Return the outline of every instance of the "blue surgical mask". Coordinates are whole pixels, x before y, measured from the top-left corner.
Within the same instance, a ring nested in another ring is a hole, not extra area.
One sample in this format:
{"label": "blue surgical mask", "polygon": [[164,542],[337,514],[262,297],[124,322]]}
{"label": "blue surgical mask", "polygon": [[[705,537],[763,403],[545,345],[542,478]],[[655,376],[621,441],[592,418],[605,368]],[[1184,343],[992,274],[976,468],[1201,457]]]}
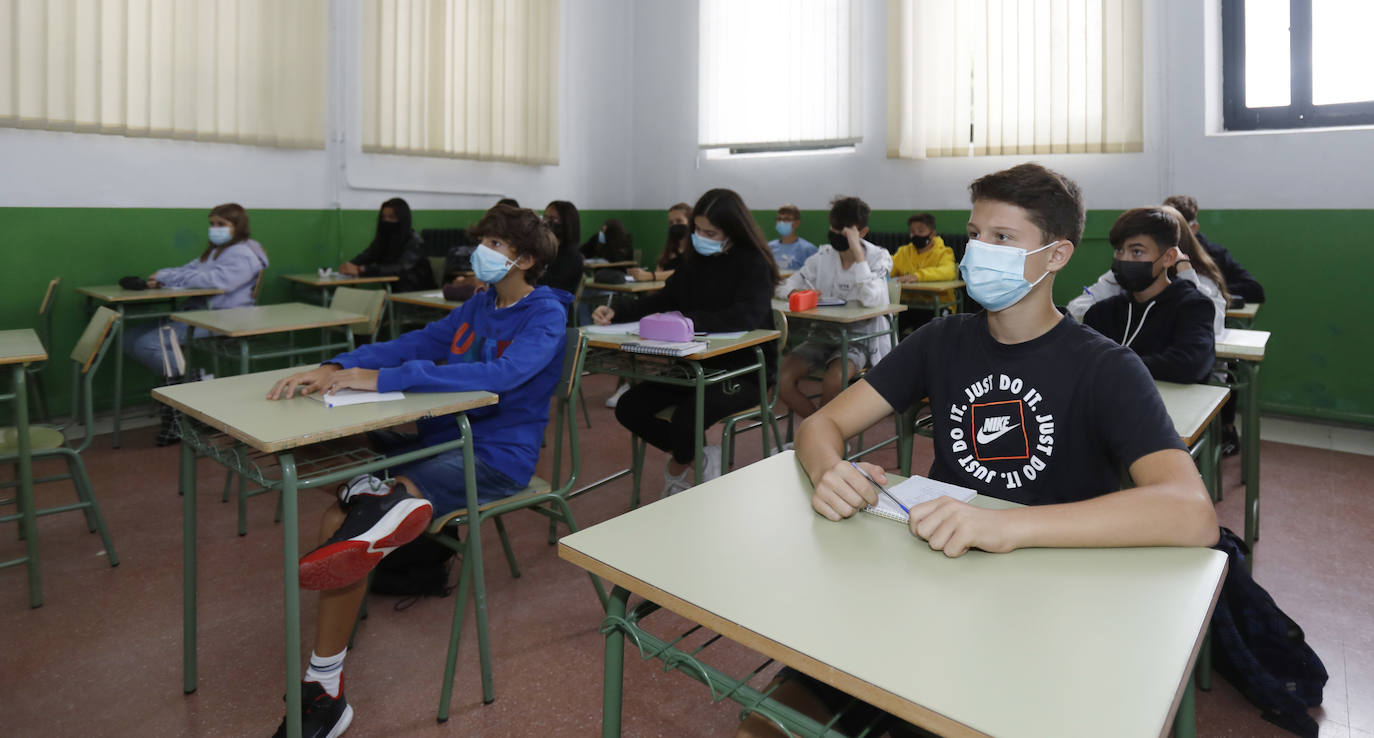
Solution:
{"label": "blue surgical mask", "polygon": [[597,239],[600,244],[606,244],[606,233],[603,231],[599,231],[597,235]]}
{"label": "blue surgical mask", "polygon": [[692,235],[692,244],[697,253],[703,256],[710,256],[715,255],[721,252],[723,247],[723,241],[715,241],[705,238],[694,232]]}
{"label": "blue surgical mask", "polygon": [[515,263],[498,251],[484,244],[479,244],[472,254],[471,261],[476,278],[481,281],[490,284],[495,284],[505,277]]}
{"label": "blue surgical mask", "polygon": [[999,311],[1014,305],[1049,274],[1048,270],[1034,282],[1028,282],[1024,276],[1026,256],[1049,248],[1059,242],[1055,241],[1036,249],[1028,251],[1015,247],[989,244],[978,240],[970,240],[959,268],[969,296],[990,311]]}
{"label": "blue surgical mask", "polygon": [[215,245],[222,245],[230,241],[233,236],[231,227],[225,226],[210,226],[208,232],[208,238],[211,243]]}
{"label": "blue surgical mask", "polygon": [[791,235],[793,231],[793,223],[790,221],[780,220],[775,223],[776,232],[781,236],[785,237]]}

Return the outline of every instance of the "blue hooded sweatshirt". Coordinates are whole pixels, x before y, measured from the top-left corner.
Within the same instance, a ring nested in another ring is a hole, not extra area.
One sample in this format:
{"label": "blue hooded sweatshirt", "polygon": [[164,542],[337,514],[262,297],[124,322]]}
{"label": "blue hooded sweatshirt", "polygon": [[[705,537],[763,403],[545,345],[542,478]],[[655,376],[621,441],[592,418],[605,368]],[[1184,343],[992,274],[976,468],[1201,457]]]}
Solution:
{"label": "blue hooded sweatshirt", "polygon": [[[388,342],[367,345],[329,360],[346,368],[379,368],[378,391],[448,392],[485,390],[499,395],[499,404],[468,411],[477,457],[520,484],[527,484],[534,471],[548,418],[549,401],[560,377],[566,337],[567,306],[573,295],[541,285],[515,304],[497,309],[495,290],[482,291],[444,318]],[[458,438],[460,432],[452,415],[418,420],[421,438],[428,446]]]}

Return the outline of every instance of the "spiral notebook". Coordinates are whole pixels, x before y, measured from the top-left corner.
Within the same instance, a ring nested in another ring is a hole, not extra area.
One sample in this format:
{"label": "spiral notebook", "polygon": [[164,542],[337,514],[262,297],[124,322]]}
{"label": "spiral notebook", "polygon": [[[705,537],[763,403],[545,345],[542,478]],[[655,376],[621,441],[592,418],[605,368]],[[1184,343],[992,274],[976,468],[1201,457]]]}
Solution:
{"label": "spiral notebook", "polygon": [[637,353],[662,356],[683,357],[706,350],[709,345],[707,341],[694,341],[678,342],[641,339],[620,344],[621,350]]}
{"label": "spiral notebook", "polygon": [[[967,502],[977,496],[974,490],[920,476],[913,476],[900,483],[887,488],[887,491],[909,509],[914,506],[944,496]],[[864,512],[906,523],[909,519],[909,515],[905,513],[886,495],[879,494],[877,505],[871,505],[864,508]]]}

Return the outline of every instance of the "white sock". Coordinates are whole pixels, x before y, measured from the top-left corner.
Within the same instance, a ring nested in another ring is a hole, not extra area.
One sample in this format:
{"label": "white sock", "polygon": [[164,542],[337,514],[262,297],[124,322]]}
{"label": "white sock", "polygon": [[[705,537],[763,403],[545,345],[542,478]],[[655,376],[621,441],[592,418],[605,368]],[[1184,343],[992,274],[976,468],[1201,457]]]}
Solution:
{"label": "white sock", "polygon": [[361,494],[369,494],[383,496],[391,492],[391,488],[382,480],[372,475],[363,474],[353,478],[345,485],[339,496],[342,503],[348,503],[354,497]]}
{"label": "white sock", "polygon": [[342,674],[342,668],[347,648],[334,655],[326,657],[320,657],[312,651],[309,665],[303,680],[317,682],[331,697],[338,698],[341,690]]}

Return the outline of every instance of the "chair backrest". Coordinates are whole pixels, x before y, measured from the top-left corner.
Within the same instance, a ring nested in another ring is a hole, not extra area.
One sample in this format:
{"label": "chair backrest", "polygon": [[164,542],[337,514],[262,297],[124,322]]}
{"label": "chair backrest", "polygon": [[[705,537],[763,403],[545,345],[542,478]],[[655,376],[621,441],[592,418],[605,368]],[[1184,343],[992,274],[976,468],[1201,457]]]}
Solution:
{"label": "chair backrest", "polygon": [[106,307],[100,307],[95,312],[76,344],[71,354],[71,360],[77,364],[82,374],[89,372],[103,353],[113,335],[113,328],[119,319],[119,313]]}
{"label": "chair backrest", "polygon": [[443,256],[429,256],[428,258],[435,283],[441,286],[445,283],[445,268],[446,258]]}
{"label": "chair backrest", "polygon": [[386,294],[380,290],[368,290],[345,287],[337,287],[334,292],[330,305],[331,309],[340,311],[358,313],[367,317],[367,322],[353,324],[348,327],[356,336],[362,329],[369,335],[376,336],[384,310]]}
{"label": "chair backrest", "polygon": [[571,328],[576,328],[579,319],[578,312],[578,307],[581,303],[585,287],[585,280],[579,277],[574,293],[574,298],[568,307],[569,312],[568,325]]}
{"label": "chair backrest", "polygon": [[260,269],[257,275],[252,293],[252,300],[254,304],[256,304],[264,279],[266,271],[265,269]]}
{"label": "chair backrest", "polygon": [[51,332],[53,308],[61,281],[60,276],[50,280],[38,312],[39,321],[38,328],[39,337],[45,348],[50,349],[51,345]]}
{"label": "chair backrest", "polygon": [[[580,472],[580,451],[578,438],[577,404],[580,399],[580,386],[587,350],[587,338],[576,326],[567,328],[562,371],[553,396],[556,405],[555,422],[554,455],[552,470],[551,486],[554,492],[566,496],[573,488]],[[566,480],[560,480],[562,463],[564,432],[566,427],[569,451],[571,455],[570,472]]]}

